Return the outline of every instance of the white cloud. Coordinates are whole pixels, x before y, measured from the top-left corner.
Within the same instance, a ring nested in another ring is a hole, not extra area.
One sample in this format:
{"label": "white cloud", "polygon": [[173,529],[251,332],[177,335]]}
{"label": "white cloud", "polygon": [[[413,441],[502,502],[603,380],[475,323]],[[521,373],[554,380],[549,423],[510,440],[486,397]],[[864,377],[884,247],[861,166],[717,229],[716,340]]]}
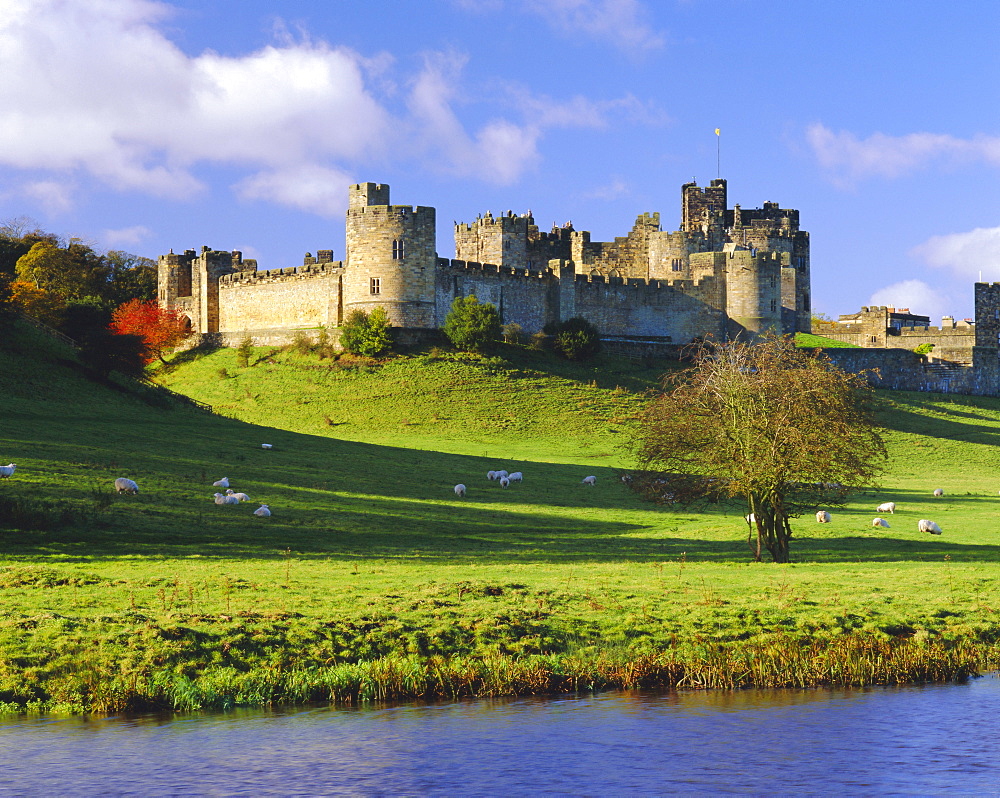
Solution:
{"label": "white cloud", "polygon": [[908,308],[911,313],[931,316],[932,323],[939,321],[940,316],[949,312],[952,301],[947,294],[933,288],[921,280],[911,279],[898,282],[875,291],[871,296],[868,305],[887,306],[898,308]]}
{"label": "white cloud", "polygon": [[949,269],[957,275],[966,278],[979,279],[981,273],[983,279],[989,281],[1000,280],[1000,227],[979,228],[966,232],[933,237],[912,249],[910,254],[920,258],[932,267]]}
{"label": "white cloud", "polygon": [[808,127],[806,138],[821,166],[829,172],[839,184],[851,184],[860,179],[874,176],[894,178],[919,170],[939,161],[958,162],[977,161],[1000,167],[1000,137],[980,136],[964,139],[945,134],[935,134],[923,132],[897,136],[875,133],[864,140],[847,131],[835,132],[820,123]]}
{"label": "white cloud", "polygon": [[[501,184],[513,183],[539,160],[538,144],[546,130],[556,127],[600,127],[612,112],[652,119],[656,112],[631,97],[597,103],[578,96],[562,102],[493,86],[477,93],[462,85],[463,56],[431,53],[412,85],[403,84],[406,112],[395,115],[380,98],[395,98],[401,86],[393,77],[394,58],[384,53],[367,56],[319,41],[276,24],[276,44],[247,54],[228,56],[209,51],[192,57],[179,49],[160,30],[174,9],[154,0],[6,0],[0,20],[0,142],[0,165],[59,173],[60,179],[32,184],[27,190],[50,207],[68,207],[70,192],[56,190],[75,172],[89,173],[115,189],[182,199],[205,189],[198,168],[215,163],[245,171],[233,188],[241,198],[274,202],[325,215],[343,210],[343,190],[357,172],[404,157],[425,168],[442,168],[454,174]],[[640,9],[633,0],[554,0],[554,7],[567,19],[579,18],[592,27],[609,26],[612,12],[619,9],[625,29],[639,25]],[[503,104],[514,119],[498,114],[477,126],[466,125],[454,110],[460,100]]]}
{"label": "white cloud", "polygon": [[344,187],[351,183],[350,176],[339,170],[316,166],[298,166],[293,168],[282,170],[262,171],[239,182],[234,188],[240,198],[248,200],[268,200],[326,217],[341,216],[346,210],[347,200]]}
{"label": "white cloud", "polygon": [[584,199],[594,199],[606,201],[613,201],[630,194],[630,187],[626,182],[616,177],[608,184],[594,188],[590,191],[583,194]]}
{"label": "white cloud", "polygon": [[134,246],[140,244],[150,236],[152,231],[148,227],[141,225],[137,225],[125,228],[105,230],[100,237],[105,246],[110,249],[114,249],[121,246]]}
{"label": "white cloud", "polygon": [[41,180],[23,184],[20,188],[21,193],[37,202],[49,215],[57,215],[69,211],[73,206],[73,187],[65,182]]}
{"label": "white cloud", "polygon": [[573,35],[582,34],[592,39],[608,43],[631,55],[662,48],[664,44],[664,36],[647,22],[648,12],[644,5],[636,0],[523,0],[523,5],[528,11],[538,15],[554,27],[566,34]]}

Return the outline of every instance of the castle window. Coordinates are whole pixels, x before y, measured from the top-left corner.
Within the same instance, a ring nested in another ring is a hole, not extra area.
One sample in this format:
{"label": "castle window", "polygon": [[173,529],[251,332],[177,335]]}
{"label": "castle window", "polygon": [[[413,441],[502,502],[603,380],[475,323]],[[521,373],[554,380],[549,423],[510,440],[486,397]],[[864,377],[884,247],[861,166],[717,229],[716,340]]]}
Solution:
{"label": "castle window", "polygon": [[394,239],[393,242],[393,259],[404,259],[404,241],[401,239]]}
{"label": "castle window", "polygon": [[370,278],[370,293],[374,295],[380,294],[380,278]]}
{"label": "castle window", "polygon": [[773,300],[770,300],[770,308],[771,312],[776,312],[777,308],[777,302],[775,299],[771,299]]}
{"label": "castle window", "polygon": [[671,267],[672,271],[683,271],[683,263],[682,259],[678,258],[674,258],[671,262]]}

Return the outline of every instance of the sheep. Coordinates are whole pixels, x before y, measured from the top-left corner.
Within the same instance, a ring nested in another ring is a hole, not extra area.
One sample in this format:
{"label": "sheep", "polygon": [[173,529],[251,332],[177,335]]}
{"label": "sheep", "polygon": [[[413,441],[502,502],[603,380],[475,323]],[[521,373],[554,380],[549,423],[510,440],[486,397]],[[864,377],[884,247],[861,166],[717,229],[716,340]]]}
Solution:
{"label": "sheep", "polygon": [[596,481],[597,479],[595,475],[591,475],[586,477],[582,480],[582,484],[593,486],[596,485]]}
{"label": "sheep", "polygon": [[241,492],[235,492],[231,489],[226,489],[226,495],[236,498],[239,502],[250,501],[250,497],[246,494]]}
{"label": "sheep", "polygon": [[896,506],[894,502],[884,502],[876,508],[878,512],[887,512],[893,515]]}
{"label": "sheep", "polygon": [[227,488],[231,487],[229,482],[228,477],[224,477],[221,479],[213,483],[213,487]]}
{"label": "sheep", "polygon": [[239,504],[239,500],[235,496],[231,496],[219,493],[214,493],[214,500],[217,505],[232,505]]}
{"label": "sheep", "polygon": [[520,482],[523,480],[523,476],[522,472],[514,472],[508,475],[509,482]]}
{"label": "sheep", "polygon": [[263,443],[262,442],[261,447],[262,449],[269,450],[273,448],[273,444]]}
{"label": "sheep", "polygon": [[875,517],[872,522],[872,527],[875,528],[881,527],[884,528],[890,528],[889,523],[884,519],[880,517]]}
{"label": "sheep", "polygon": [[127,494],[136,495],[140,492],[137,483],[130,479],[122,477],[115,480],[114,485],[118,494]]}
{"label": "sheep", "polygon": [[756,517],[754,513],[751,513],[747,515],[746,514],[745,519],[746,523],[753,525],[756,521]]}
{"label": "sheep", "polygon": [[460,483],[454,486],[454,491],[457,496],[465,498],[466,492],[466,485]]}
{"label": "sheep", "polygon": [[510,485],[510,480],[508,476],[504,476],[499,479],[500,487],[502,488],[506,488]]}
{"label": "sheep", "polygon": [[938,488],[933,491],[933,495],[936,497],[941,497],[944,495],[944,491],[942,489]]}
{"label": "sheep", "polygon": [[267,504],[262,504],[253,514],[258,517],[267,517],[271,516],[271,512]]}
{"label": "sheep", "polygon": [[932,521],[925,519],[918,520],[918,532],[926,532],[932,534],[941,535],[942,531],[938,524]]}
{"label": "sheep", "polygon": [[505,470],[502,470],[495,472],[496,476],[496,479],[500,479],[509,476],[507,471]]}
{"label": "sheep", "polygon": [[0,466],[0,477],[5,479],[11,477],[16,469],[16,466],[13,462],[5,466]]}
{"label": "sheep", "polygon": [[816,521],[819,523],[830,523],[831,519],[831,514],[827,511],[821,510],[816,512]]}
{"label": "sheep", "polygon": [[493,481],[497,479],[497,473],[498,472],[491,470],[487,472],[487,478],[488,480]]}

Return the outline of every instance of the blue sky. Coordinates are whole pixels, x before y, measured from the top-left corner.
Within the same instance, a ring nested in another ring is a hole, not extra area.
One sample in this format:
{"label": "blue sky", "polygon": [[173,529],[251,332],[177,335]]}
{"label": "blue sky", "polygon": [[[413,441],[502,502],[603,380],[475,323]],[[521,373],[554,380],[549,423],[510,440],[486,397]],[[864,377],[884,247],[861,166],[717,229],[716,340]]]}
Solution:
{"label": "blue sky", "polygon": [[802,227],[811,231],[814,309],[835,316],[868,304],[893,304],[920,312],[971,316],[973,280],[1000,280],[1000,97],[1000,4],[994,1],[771,3],[750,0],[402,0],[381,2],[214,0],[0,0],[0,222],[27,215],[47,230],[148,256],[189,248],[241,249],[266,269],[297,265],[305,252],[331,248],[342,258],[347,184],[368,180],[391,184],[393,203],[437,207],[439,255],[453,256],[452,221],[472,221],[481,212],[531,209],[542,228],[569,220],[601,241],[626,234],[639,213],[659,210],[665,230],[678,227],[680,183],[716,178],[717,142],[732,201],[746,208],[772,201],[801,210]]}

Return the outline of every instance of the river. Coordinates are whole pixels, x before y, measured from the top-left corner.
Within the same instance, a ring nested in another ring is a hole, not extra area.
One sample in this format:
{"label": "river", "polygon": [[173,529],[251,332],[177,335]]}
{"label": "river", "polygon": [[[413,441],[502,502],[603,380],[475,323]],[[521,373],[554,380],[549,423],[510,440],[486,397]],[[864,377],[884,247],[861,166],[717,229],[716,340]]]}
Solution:
{"label": "river", "polygon": [[611,693],[575,698],[472,701],[442,704],[342,709],[321,708],[284,712],[250,711],[169,717],[10,719],[0,723],[0,793],[7,795],[504,795],[560,794],[597,795],[684,793],[994,794],[1000,791],[1000,679],[992,675],[960,684],[840,691],[812,690],[652,693]]}

